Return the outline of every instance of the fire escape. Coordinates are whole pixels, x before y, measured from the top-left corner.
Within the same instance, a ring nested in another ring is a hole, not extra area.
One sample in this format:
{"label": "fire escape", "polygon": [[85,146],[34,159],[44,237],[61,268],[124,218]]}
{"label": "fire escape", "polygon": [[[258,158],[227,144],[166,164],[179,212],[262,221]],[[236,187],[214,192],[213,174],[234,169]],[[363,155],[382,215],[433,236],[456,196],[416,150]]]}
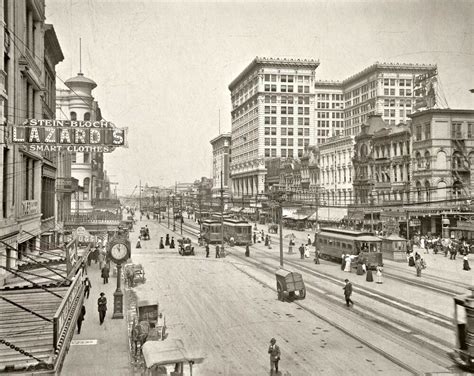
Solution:
{"label": "fire escape", "polygon": [[456,182],[459,182],[460,188],[462,188],[463,196],[469,197],[469,192],[468,188],[470,184],[470,161],[467,155],[467,149],[465,143],[465,139],[461,131],[454,131],[452,136],[453,144],[455,151],[453,154],[452,168],[453,184],[453,190],[456,196],[460,194],[455,191]]}

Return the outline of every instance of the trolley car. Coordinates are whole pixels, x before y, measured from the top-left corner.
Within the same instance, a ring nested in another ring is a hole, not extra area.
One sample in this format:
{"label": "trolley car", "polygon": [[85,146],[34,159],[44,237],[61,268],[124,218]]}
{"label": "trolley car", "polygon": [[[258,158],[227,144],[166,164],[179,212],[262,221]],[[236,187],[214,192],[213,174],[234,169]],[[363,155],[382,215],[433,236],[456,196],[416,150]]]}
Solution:
{"label": "trolley car", "polygon": [[456,340],[456,347],[453,352],[449,354],[454,361],[464,370],[471,372],[474,372],[474,322],[474,307],[473,303],[474,299],[474,287],[470,287],[471,293],[457,296],[454,297],[454,319]]}
{"label": "trolley car", "polygon": [[221,222],[217,220],[209,219],[207,219],[202,221],[202,237],[206,243],[210,243],[209,244],[221,242],[222,233],[221,232]]}
{"label": "trolley car", "polygon": [[342,254],[358,256],[358,258],[362,257],[364,263],[370,264],[373,269],[378,265],[383,265],[383,261],[381,249],[382,239],[373,235],[369,232],[364,232],[351,230],[332,228],[322,228],[318,235],[318,249],[322,258],[340,262],[342,261]]}
{"label": "trolley car", "polygon": [[252,243],[252,225],[247,222],[248,221],[228,218],[223,221],[224,229],[224,240],[229,242],[232,237],[235,245],[246,245]]}

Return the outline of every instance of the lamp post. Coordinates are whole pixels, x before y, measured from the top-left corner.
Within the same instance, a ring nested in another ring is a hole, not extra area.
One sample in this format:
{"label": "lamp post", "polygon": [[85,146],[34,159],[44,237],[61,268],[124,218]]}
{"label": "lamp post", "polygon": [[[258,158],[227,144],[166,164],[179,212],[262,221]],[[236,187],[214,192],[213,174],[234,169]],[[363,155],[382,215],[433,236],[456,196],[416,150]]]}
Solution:
{"label": "lamp post", "polygon": [[374,200],[375,198],[373,192],[370,192],[369,196],[370,202],[371,221],[371,231],[373,234],[374,230],[374,221],[373,217],[374,205]]}
{"label": "lamp post", "polygon": [[172,198],[173,214],[173,231],[176,231],[175,220],[175,196],[173,193]]}
{"label": "lamp post", "polygon": [[161,195],[158,195],[158,199],[159,209],[158,211],[159,223],[161,223]]}
{"label": "lamp post", "polygon": [[182,194],[180,197],[180,233],[182,236],[183,232],[183,223],[184,219],[183,219],[182,202]]}
{"label": "lamp post", "polygon": [[168,228],[170,227],[170,223],[169,210],[169,195],[167,198],[167,206],[168,222]]}

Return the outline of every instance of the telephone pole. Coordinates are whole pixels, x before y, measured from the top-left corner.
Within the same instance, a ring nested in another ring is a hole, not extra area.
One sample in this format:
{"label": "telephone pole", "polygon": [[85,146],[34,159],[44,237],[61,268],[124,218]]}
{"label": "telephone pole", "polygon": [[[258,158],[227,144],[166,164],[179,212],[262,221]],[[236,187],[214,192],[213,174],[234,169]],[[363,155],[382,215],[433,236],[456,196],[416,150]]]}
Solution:
{"label": "telephone pole", "polygon": [[223,186],[223,173],[221,168],[220,176],[221,184],[220,192],[221,208],[221,247],[222,253],[224,250],[224,232],[223,224],[224,204],[224,200],[223,195],[224,191]]}
{"label": "telephone pole", "polygon": [[139,180],[139,211],[141,215],[141,180]]}

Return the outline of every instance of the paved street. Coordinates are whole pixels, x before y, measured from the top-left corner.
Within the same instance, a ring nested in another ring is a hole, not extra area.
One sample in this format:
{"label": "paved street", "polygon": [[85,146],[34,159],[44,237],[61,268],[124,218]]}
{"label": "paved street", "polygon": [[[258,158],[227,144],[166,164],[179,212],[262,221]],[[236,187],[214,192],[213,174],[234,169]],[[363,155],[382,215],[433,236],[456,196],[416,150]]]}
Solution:
{"label": "paved street", "polygon": [[[183,257],[178,255],[177,249],[158,250],[159,237],[171,232],[167,228],[152,221],[144,221],[136,227],[147,224],[151,231],[151,241],[142,241],[142,249],[133,250],[133,262],[144,264],[148,281],[135,289],[140,297],[149,298],[158,297],[161,309],[166,316],[170,338],[182,338],[187,346],[201,353],[206,357],[206,361],[195,369],[198,375],[249,375],[262,374],[268,370],[268,356],[266,352],[270,338],[275,337],[282,350],[281,370],[283,374],[297,375],[326,374],[336,375],[345,374],[401,374],[408,373],[372,349],[368,348],[352,337],[329,325],[295,304],[278,302],[271,277],[264,276],[268,283],[262,283],[258,273],[249,269],[248,265],[231,256],[221,259],[215,259],[213,246],[210,259],[205,258],[204,249],[196,247],[198,255]],[[346,310],[343,304],[341,291],[341,310]]]}

